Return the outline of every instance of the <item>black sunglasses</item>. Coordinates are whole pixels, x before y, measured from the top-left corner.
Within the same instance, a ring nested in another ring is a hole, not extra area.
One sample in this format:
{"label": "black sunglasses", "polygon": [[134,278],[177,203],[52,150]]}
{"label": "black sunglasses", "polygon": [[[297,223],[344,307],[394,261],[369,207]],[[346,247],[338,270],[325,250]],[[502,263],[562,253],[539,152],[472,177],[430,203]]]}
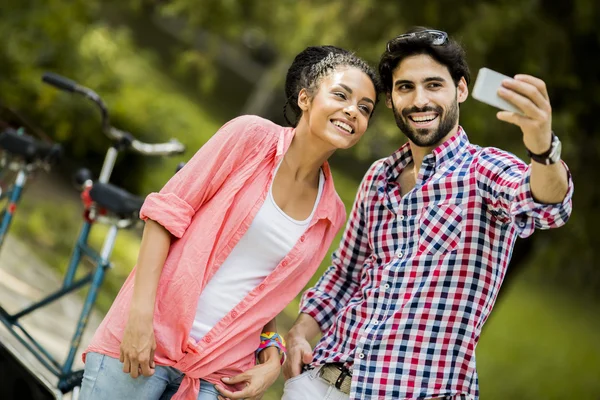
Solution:
{"label": "black sunglasses", "polygon": [[396,37],[391,40],[387,43],[387,51],[391,52],[393,48],[400,44],[415,40],[423,40],[428,41],[430,45],[436,46],[440,46],[446,44],[448,40],[448,35],[446,32],[437,30],[424,30],[416,32],[403,34]]}

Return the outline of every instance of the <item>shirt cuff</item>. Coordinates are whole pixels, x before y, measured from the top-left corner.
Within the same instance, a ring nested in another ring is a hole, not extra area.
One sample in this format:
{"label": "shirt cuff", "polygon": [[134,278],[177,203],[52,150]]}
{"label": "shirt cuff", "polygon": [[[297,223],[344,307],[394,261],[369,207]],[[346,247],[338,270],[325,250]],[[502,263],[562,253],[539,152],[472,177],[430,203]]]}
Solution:
{"label": "shirt cuff", "polygon": [[172,193],[152,193],[146,197],[140,212],[140,219],[145,220],[150,219],[155,221],[161,225],[166,229],[174,236],[178,238],[182,237],[190,223],[195,211],[189,204]]}
{"label": "shirt cuff", "polygon": [[331,303],[332,300],[328,298],[324,298],[317,295],[309,289],[303,296],[300,304],[300,308],[299,312],[309,315],[316,321],[319,326],[321,331],[323,334],[329,330],[333,323],[333,319],[336,309]]}
{"label": "shirt cuff", "polygon": [[522,239],[529,236],[537,229],[547,229],[559,227],[565,224],[569,218],[572,208],[573,181],[570,172],[565,163],[561,161],[567,171],[568,181],[568,190],[562,202],[553,204],[538,203],[533,197],[530,184],[531,172],[530,167],[524,175],[522,183],[519,187],[515,202],[511,206],[510,211],[511,221],[517,228],[517,232]]}

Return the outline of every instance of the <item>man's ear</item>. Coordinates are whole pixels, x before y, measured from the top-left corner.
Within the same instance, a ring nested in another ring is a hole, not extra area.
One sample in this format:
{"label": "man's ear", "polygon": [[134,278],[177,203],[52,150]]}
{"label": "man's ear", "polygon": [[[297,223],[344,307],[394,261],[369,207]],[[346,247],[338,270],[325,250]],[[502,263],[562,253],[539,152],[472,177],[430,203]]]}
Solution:
{"label": "man's ear", "polygon": [[305,88],[301,89],[298,95],[298,104],[299,108],[303,111],[307,111],[309,108],[311,101],[311,99],[309,95],[307,90]]}
{"label": "man's ear", "polygon": [[389,93],[386,93],[385,103],[388,108],[392,108],[392,102],[391,93],[387,92]]}
{"label": "man's ear", "polygon": [[458,82],[457,89],[457,101],[460,103],[464,102],[468,97],[469,91],[468,86],[464,77],[461,77],[460,81]]}

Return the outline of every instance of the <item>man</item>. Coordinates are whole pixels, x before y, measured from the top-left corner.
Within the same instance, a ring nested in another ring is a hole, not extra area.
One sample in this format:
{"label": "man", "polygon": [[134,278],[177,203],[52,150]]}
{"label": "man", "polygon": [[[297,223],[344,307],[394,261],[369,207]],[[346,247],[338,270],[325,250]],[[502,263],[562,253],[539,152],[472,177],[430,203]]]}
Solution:
{"label": "man", "polygon": [[[570,214],[573,185],[566,166],[560,159],[560,142],[551,127],[551,108],[544,82],[529,75],[518,75],[504,82],[499,96],[519,107],[523,114],[502,111],[497,114],[498,119],[520,126],[531,161],[529,166],[511,154],[495,148],[483,148],[470,144],[464,129],[458,124],[459,106],[468,96],[469,71],[463,49],[444,32],[419,28],[390,40],[378,68],[387,94],[387,105],[393,110],[398,128],[408,137],[408,142],[389,157],[375,162],[362,180],[340,247],[333,255],[333,263],[314,287],[303,294],[299,318],[288,334],[288,360],[283,370],[287,380],[283,399],[478,399],[475,350],[483,325],[490,313],[502,282],[516,238],[530,236],[535,228],[546,229],[564,225]],[[321,331],[323,335],[313,352],[308,341]]]}

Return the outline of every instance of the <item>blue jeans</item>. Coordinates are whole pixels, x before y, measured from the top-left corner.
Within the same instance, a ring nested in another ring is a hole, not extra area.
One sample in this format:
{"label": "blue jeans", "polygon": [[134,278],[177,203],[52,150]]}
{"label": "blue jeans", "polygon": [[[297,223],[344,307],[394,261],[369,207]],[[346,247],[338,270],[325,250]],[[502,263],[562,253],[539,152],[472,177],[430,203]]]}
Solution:
{"label": "blue jeans", "polygon": [[[181,371],[172,367],[156,366],[154,374],[150,377],[140,376],[135,379],[122,371],[123,364],[117,359],[96,353],[87,353],[83,379],[79,400],[109,400],[122,399],[169,400],[177,391],[184,375]],[[218,393],[213,385],[201,379],[200,390],[198,400],[216,400]]]}

